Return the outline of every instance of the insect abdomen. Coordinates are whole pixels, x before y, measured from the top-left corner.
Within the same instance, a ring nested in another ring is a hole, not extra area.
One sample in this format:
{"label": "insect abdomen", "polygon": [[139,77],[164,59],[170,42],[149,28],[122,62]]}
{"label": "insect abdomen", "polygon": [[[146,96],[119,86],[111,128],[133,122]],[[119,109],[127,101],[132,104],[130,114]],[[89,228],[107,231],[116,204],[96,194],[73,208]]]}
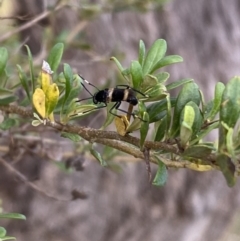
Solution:
{"label": "insect abdomen", "polygon": [[109,98],[110,97],[112,102],[124,101],[124,89],[119,89],[115,88],[111,93],[111,97],[109,94]]}

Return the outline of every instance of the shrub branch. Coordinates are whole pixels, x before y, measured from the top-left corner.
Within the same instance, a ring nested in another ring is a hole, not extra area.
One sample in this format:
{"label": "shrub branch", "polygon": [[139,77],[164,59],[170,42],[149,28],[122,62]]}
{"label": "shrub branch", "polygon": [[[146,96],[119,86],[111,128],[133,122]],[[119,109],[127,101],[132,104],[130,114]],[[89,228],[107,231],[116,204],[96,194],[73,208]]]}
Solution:
{"label": "shrub branch", "polygon": [[[83,138],[91,143],[97,143],[105,145],[111,147],[135,157],[136,158],[144,159],[144,153],[140,149],[140,142],[139,138],[128,135],[122,136],[117,133],[113,131],[105,131],[82,126],[72,125],[67,124],[65,125],[57,122],[53,123],[47,120],[46,125],[55,129],[62,132],[77,134]],[[150,154],[149,158],[150,162],[157,164],[158,163],[154,156],[156,151],[163,151],[171,153],[180,156],[181,152],[177,146],[163,142],[145,141],[144,148],[150,149]],[[0,106],[0,110],[10,114],[16,114],[22,117],[29,118],[33,118],[33,113],[31,109],[29,109],[15,105],[10,105],[6,106]],[[161,156],[161,159],[164,164],[169,167],[180,168],[190,168],[190,161],[174,161]],[[219,169],[215,164],[216,157],[213,153],[205,159],[214,169]]]}

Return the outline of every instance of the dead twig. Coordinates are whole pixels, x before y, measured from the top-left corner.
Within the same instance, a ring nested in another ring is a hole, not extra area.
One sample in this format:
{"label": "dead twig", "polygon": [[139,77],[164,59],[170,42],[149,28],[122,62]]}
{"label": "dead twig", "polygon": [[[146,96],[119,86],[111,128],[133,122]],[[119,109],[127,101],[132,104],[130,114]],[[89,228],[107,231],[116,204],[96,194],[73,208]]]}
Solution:
{"label": "dead twig", "polygon": [[8,171],[12,173],[22,182],[28,186],[35,191],[39,192],[41,194],[46,197],[50,198],[56,201],[61,201],[65,202],[73,200],[71,199],[61,199],[48,193],[41,189],[33,183],[27,180],[26,176],[25,176],[20,172],[17,170],[5,160],[1,157],[0,158],[0,162]]}
{"label": "dead twig", "polygon": [[24,20],[29,20],[33,18],[28,16],[29,15],[25,15],[23,16],[10,16],[0,17],[0,20],[7,20],[11,19]]}
{"label": "dead twig", "polygon": [[63,5],[58,5],[52,10],[47,10],[43,12],[36,17],[30,21],[13,30],[8,32],[0,37],[0,42],[2,42],[6,40],[11,37],[11,36],[29,28],[33,26],[40,21],[45,18],[53,12],[55,12],[63,8],[67,4],[61,4]]}

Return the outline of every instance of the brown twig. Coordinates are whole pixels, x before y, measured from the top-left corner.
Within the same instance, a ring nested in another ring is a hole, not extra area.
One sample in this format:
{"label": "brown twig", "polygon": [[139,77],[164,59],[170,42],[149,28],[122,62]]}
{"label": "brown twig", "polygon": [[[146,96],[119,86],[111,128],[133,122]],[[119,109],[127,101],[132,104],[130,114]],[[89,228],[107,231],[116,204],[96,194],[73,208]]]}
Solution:
{"label": "brown twig", "polygon": [[45,18],[53,12],[55,12],[63,8],[67,4],[60,4],[62,5],[57,5],[54,9],[50,10],[47,10],[43,12],[36,17],[30,21],[13,30],[8,32],[0,37],[0,42],[2,42],[6,40],[13,35],[18,33],[29,28],[33,26],[40,21]]}
{"label": "brown twig", "polygon": [[62,201],[67,202],[65,201],[70,201],[73,199],[61,199],[48,193],[41,189],[33,183],[27,180],[26,176],[25,176],[17,170],[5,160],[1,157],[0,158],[0,163],[7,168],[7,170],[14,174],[19,180],[28,186],[32,189],[38,192],[44,196],[45,196],[52,199],[56,201]]}
{"label": "brown twig", "polygon": [[[144,159],[144,154],[139,150],[140,144],[139,138],[130,135],[122,136],[117,133],[113,131],[105,131],[86,127],[74,125],[64,125],[60,123],[54,123],[47,121],[45,126],[49,126],[59,131],[77,134],[86,140],[92,143],[94,142],[112,147],[118,150],[122,151],[131,155],[137,158]],[[163,150],[163,151],[179,155],[181,154],[181,152],[176,145],[171,145],[165,142],[161,142],[145,141],[144,148],[151,149],[150,158],[150,162],[156,163],[154,156],[154,152]],[[14,105],[10,105],[8,106],[0,106],[0,110],[10,113],[14,113],[22,116],[23,117],[33,117],[32,111],[28,109]],[[182,168],[187,168],[190,162],[186,161],[175,161],[163,159],[164,164],[169,167]],[[210,154],[205,160],[214,167],[216,157],[214,154]]]}
{"label": "brown twig", "polygon": [[24,20],[29,20],[32,18],[27,15],[24,16],[10,16],[0,17],[0,20],[7,20],[11,19]]}

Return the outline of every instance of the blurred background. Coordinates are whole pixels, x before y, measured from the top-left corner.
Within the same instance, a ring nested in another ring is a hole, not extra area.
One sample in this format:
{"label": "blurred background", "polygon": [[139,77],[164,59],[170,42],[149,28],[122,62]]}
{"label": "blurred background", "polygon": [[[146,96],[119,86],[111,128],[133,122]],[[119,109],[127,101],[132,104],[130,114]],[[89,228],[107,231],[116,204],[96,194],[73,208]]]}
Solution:
{"label": "blurred background", "polygon": [[[57,197],[58,201],[34,191],[19,181],[1,165],[0,168],[0,197],[4,211],[21,213],[27,216],[27,221],[0,221],[7,228],[9,235],[16,236],[18,241],[30,240],[35,241],[91,240],[138,241],[148,240],[155,241],[231,241],[240,240],[240,182],[233,188],[228,188],[220,172],[199,173],[188,170],[170,170],[166,187],[157,188],[148,184],[145,162],[136,162],[129,157],[127,162],[118,157],[121,170],[115,171],[101,167],[97,162],[79,154],[76,146],[52,130],[41,128],[33,140],[27,134],[34,129],[27,122],[17,132],[1,132],[1,154],[30,180],[47,192]],[[161,0],[157,1],[125,0],[67,0],[63,1],[49,0],[0,0],[0,45],[7,48],[10,56],[8,65],[12,80],[18,78],[16,64],[20,64],[26,71],[28,67],[28,59],[24,45],[28,44],[34,56],[34,64],[41,69],[42,60],[47,58],[50,49],[58,42],[64,42],[65,50],[62,63],[68,63],[76,73],[80,73],[87,79],[98,86],[109,85],[114,86],[120,77],[119,73],[114,64],[109,60],[111,56],[116,56],[126,65],[137,58],[138,44],[141,38],[148,48],[157,38],[164,38],[168,44],[168,54],[178,54],[184,58],[184,62],[168,68],[172,81],[184,78],[193,78],[203,91],[207,100],[213,96],[215,84],[219,81],[226,83],[232,76],[240,74],[240,1],[209,0]],[[61,163],[74,161],[75,155],[80,163],[84,160],[84,170],[67,172],[61,170]],[[99,128],[100,119],[104,122],[105,109],[83,120],[81,124]],[[88,199],[72,201],[59,201],[69,197],[75,188],[87,194]]]}

